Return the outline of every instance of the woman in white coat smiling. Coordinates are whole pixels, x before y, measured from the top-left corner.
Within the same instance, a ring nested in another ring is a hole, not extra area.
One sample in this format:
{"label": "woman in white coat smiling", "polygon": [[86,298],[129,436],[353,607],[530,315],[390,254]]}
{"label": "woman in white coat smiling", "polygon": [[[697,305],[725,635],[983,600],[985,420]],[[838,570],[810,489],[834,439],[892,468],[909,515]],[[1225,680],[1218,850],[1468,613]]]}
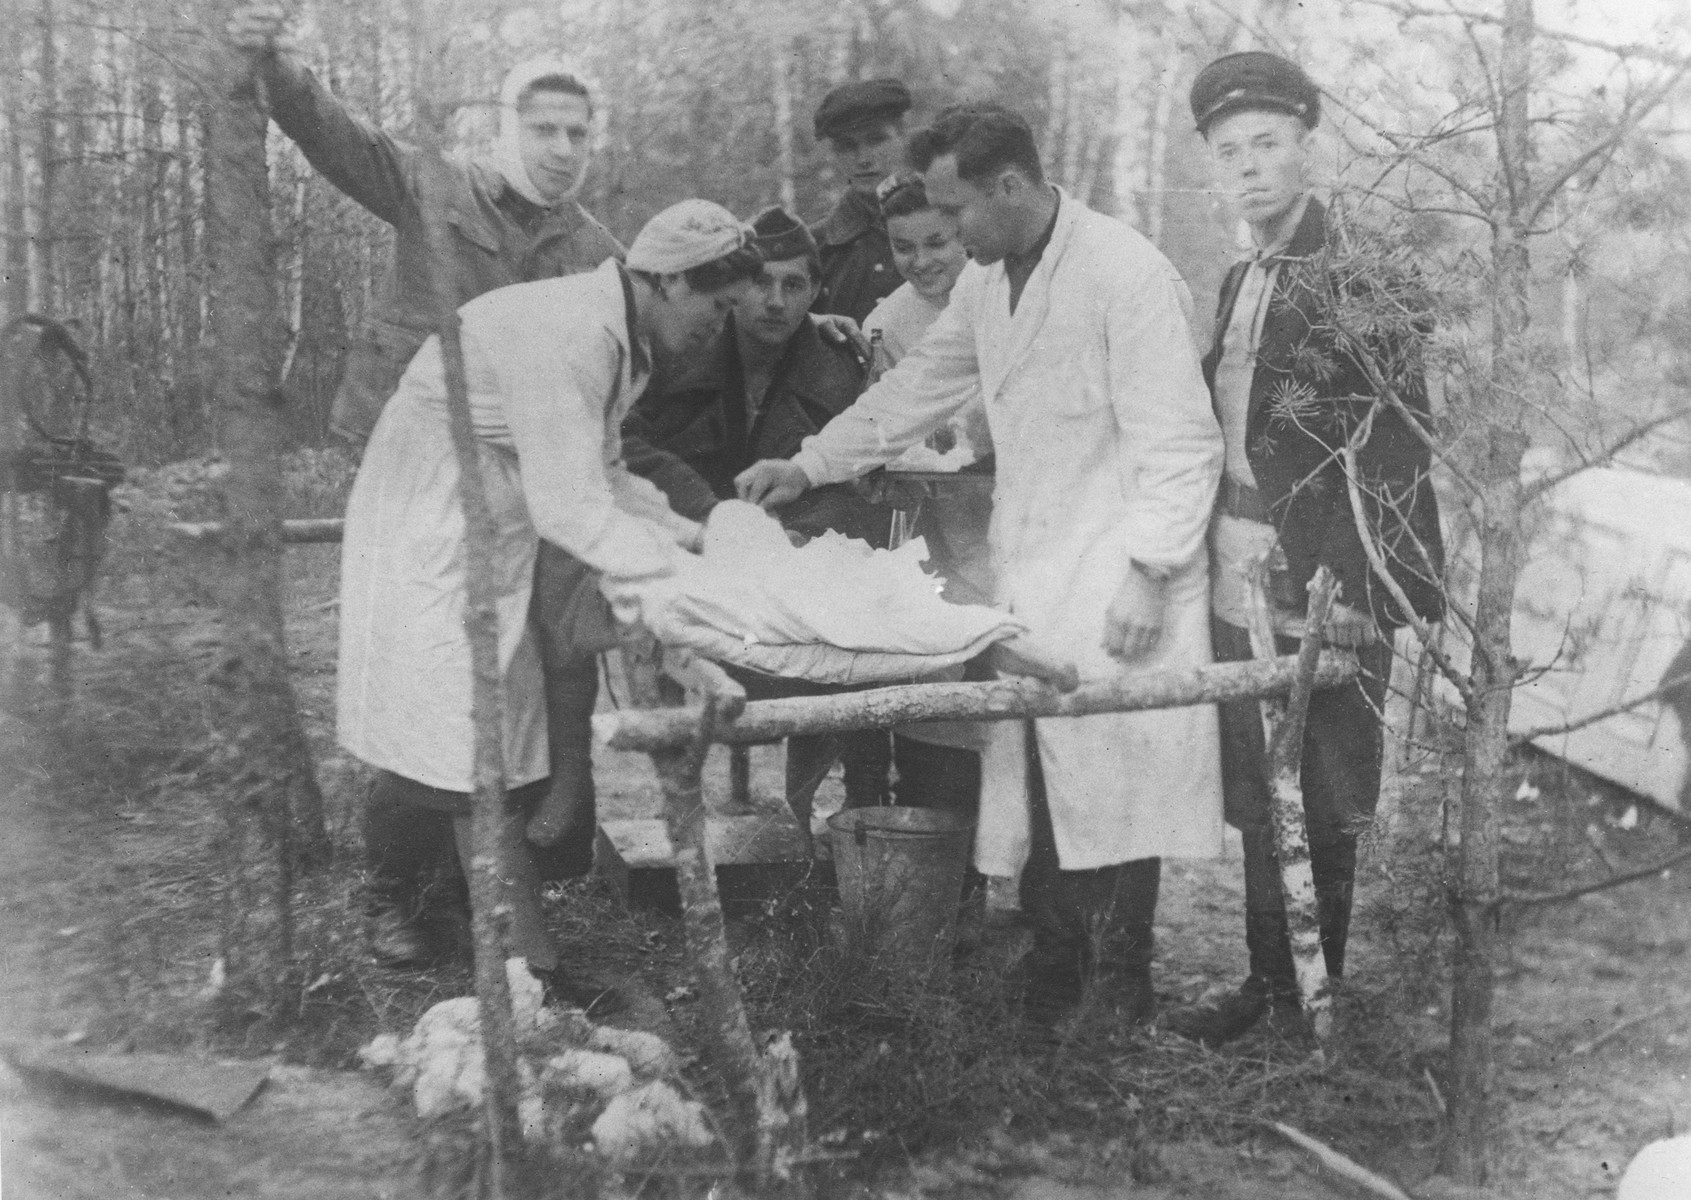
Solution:
{"label": "woman in white coat smiling", "polygon": [[[958,106],[912,139],[909,152],[934,207],[955,214],[971,257],[945,309],[913,352],[789,460],[759,462],[739,477],[741,495],[767,505],[780,505],[811,486],[855,477],[892,458],[945,421],[980,389],[998,459],[990,542],[999,602],[1028,621],[1034,638],[1072,656],[1084,680],[1135,668],[1189,667],[1209,661],[1205,538],[1223,450],[1188,324],[1189,294],[1174,268],[1142,236],[1045,183],[1031,133],[1021,117],[995,106]],[[1020,875],[1022,903],[1036,937],[1025,967],[1024,1014],[1037,1025],[1050,1026],[1080,1002],[1088,985],[1127,1020],[1144,1019],[1154,1006],[1149,962],[1161,856],[1216,854],[1222,831],[1216,715],[1207,707],[991,725],[975,863],[986,875]]]}
{"label": "woman in white coat smiling", "polygon": [[[700,526],[673,513],[654,484],[629,474],[621,461],[620,420],[648,381],[653,347],[681,356],[714,339],[730,307],[763,265],[744,226],[718,205],[693,199],[654,216],[633,242],[625,267],[611,260],[589,274],[519,284],[485,294],[460,309],[469,398],[488,499],[499,534],[493,549],[503,695],[507,814],[501,868],[512,913],[511,946],[554,991],[567,987],[540,918],[537,875],[524,843],[525,827],[550,773],[540,657],[528,615],[538,542],[549,540],[602,574],[601,588],[624,619],[635,619],[654,589],[661,589],[699,538]],[[377,786],[387,801],[452,813],[461,859],[467,851],[473,768],[470,649],[466,629],[465,526],[438,340],[432,337],[415,356],[372,433],[349,500],[342,559],[336,734],[342,747],[381,771]]]}

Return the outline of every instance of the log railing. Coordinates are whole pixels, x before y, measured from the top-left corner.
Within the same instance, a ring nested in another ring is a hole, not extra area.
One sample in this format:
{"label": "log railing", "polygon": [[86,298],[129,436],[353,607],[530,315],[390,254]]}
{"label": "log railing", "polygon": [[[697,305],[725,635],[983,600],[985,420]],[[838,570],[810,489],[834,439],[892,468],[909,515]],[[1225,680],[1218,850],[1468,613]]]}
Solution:
{"label": "log railing", "polygon": [[[735,719],[717,721],[711,740],[730,744],[770,741],[798,734],[825,733],[934,721],[1051,718],[1187,706],[1242,699],[1283,698],[1289,694],[1299,666],[1296,655],[1246,662],[1221,663],[1185,670],[1126,673],[1108,680],[1088,682],[1066,695],[1032,679],[1004,679],[982,682],[907,684],[825,696],[750,701]],[[647,751],[685,747],[697,736],[704,708],[694,705],[663,708],[630,708],[594,715],[596,736],[610,748]],[[1325,651],[1317,664],[1314,687],[1330,688],[1353,680],[1359,671],[1355,657],[1346,652]]]}

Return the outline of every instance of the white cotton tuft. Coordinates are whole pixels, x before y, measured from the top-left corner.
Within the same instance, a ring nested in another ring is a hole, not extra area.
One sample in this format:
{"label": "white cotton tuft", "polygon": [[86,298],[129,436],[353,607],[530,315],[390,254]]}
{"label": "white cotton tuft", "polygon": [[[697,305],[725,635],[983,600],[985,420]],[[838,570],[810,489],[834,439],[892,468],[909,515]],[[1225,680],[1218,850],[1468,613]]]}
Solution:
{"label": "white cotton tuft", "polygon": [[599,1153],[612,1161],[622,1163],[634,1162],[676,1148],[704,1148],[714,1141],[701,1104],[683,1099],[668,1083],[652,1082],[615,1096],[592,1126],[594,1144]]}

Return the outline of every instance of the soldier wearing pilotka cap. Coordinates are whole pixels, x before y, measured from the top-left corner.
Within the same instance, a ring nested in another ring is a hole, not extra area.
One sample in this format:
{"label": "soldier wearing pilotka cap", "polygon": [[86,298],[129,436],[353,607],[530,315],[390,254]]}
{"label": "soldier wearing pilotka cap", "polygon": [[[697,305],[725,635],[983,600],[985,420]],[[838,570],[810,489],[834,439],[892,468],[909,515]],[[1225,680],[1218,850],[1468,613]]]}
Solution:
{"label": "soldier wearing pilotka cap", "polygon": [[[1320,91],[1300,66],[1276,55],[1255,51],[1223,56],[1200,71],[1190,92],[1193,117],[1211,152],[1220,182],[1251,232],[1255,251],[1229,271],[1222,286],[1213,344],[1203,364],[1224,441],[1225,462],[1217,513],[1211,528],[1212,644],[1218,662],[1250,659],[1250,565],[1266,555],[1280,567],[1270,597],[1285,616],[1302,617],[1308,582],[1321,565],[1331,570],[1342,588],[1325,632],[1329,643],[1355,648],[1364,672],[1358,682],[1311,697],[1301,765],[1304,806],[1326,966],[1333,979],[1342,974],[1352,899],[1358,829],[1370,819],[1378,801],[1382,747],[1380,722],[1395,630],[1407,619],[1372,572],[1357,526],[1362,525],[1391,565],[1392,575],[1421,617],[1439,619],[1442,548],[1435,498],[1427,478],[1430,452],[1404,412],[1425,423],[1428,398],[1417,358],[1399,338],[1379,337],[1367,350],[1403,407],[1375,406],[1376,386],[1334,333],[1317,272],[1328,245],[1328,213],[1307,185],[1309,135],[1320,119]],[[1218,1004],[1171,1017],[1170,1028],[1213,1045],[1241,1035],[1270,1013],[1282,1032],[1301,1031],[1301,1007],[1275,850],[1260,714],[1256,701],[1220,704],[1226,818],[1243,832],[1250,973],[1243,985]],[[1342,450],[1372,409],[1372,427],[1357,453],[1359,495],[1367,496],[1360,522],[1352,507]],[[1296,651],[1296,642],[1281,638],[1280,654]],[[1295,414],[1278,398],[1300,396]]]}
{"label": "soldier wearing pilotka cap", "polygon": [[814,136],[829,147],[835,170],[847,187],[831,213],[810,229],[820,247],[822,278],[813,312],[842,314],[861,324],[877,303],[901,285],[876,198],[876,188],[882,180],[903,165],[905,144],[903,117],[912,105],[908,88],[896,78],[846,82],[828,93],[814,116]]}

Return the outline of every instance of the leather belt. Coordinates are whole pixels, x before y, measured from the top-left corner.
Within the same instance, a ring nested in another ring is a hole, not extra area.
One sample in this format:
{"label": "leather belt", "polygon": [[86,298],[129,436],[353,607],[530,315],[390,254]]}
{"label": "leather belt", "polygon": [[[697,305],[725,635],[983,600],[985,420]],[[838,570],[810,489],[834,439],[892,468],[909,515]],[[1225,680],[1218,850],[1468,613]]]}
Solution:
{"label": "leather belt", "polygon": [[1218,506],[1223,513],[1234,518],[1272,525],[1266,504],[1257,488],[1239,482],[1231,476],[1224,473],[1221,478],[1218,500]]}

